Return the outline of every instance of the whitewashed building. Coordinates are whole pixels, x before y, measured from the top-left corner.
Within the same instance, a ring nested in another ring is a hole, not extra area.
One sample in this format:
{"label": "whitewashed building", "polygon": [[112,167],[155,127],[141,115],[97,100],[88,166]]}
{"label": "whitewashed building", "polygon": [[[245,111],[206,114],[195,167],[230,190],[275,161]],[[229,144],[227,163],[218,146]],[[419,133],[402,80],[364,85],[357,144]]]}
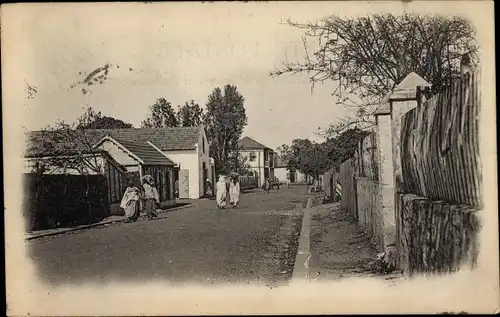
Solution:
{"label": "whitewashed building", "polygon": [[264,145],[249,137],[245,137],[240,140],[238,145],[239,149],[239,156],[246,157],[250,168],[258,178],[258,185],[261,187],[267,177],[275,177],[275,169],[274,165],[275,161],[275,154],[274,150]]}
{"label": "whitewashed building", "polygon": [[[135,145],[139,144],[143,147],[147,147],[149,151],[163,153],[165,158],[174,163],[173,180],[174,184],[178,179],[179,193],[179,198],[197,199],[204,196],[206,179],[210,180],[214,185],[215,181],[215,168],[214,161],[209,156],[209,146],[203,126],[193,127],[155,128],[109,129],[89,129],[84,131],[89,144],[100,144],[100,148],[108,151],[115,160],[127,168],[129,172],[137,168],[139,162],[135,157],[128,155],[123,148],[127,148],[132,153],[144,151],[145,148],[139,148]],[[42,134],[46,137],[51,137],[45,132],[34,131],[31,135]],[[124,145],[120,151],[118,144]],[[106,142],[101,142],[105,137]],[[127,154],[127,159],[123,155]]]}

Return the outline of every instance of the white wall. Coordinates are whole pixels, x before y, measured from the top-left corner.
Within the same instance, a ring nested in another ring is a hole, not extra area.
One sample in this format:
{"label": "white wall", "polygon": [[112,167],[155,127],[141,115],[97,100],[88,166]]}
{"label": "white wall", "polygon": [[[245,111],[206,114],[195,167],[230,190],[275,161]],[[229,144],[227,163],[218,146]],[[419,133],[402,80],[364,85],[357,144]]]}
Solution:
{"label": "white wall", "polygon": [[280,183],[285,183],[287,178],[287,175],[288,171],[286,167],[281,167],[277,168],[274,168],[274,175],[279,179]]}
{"label": "white wall", "polygon": [[199,158],[197,149],[193,150],[187,150],[167,151],[163,151],[169,158],[173,162],[180,165],[180,170],[185,169],[189,170],[189,198],[196,199],[200,197],[199,193],[200,191],[200,175]]}
{"label": "white wall", "polygon": [[[264,150],[240,150],[239,153],[242,157],[246,157],[248,159],[247,161],[250,167],[250,170],[255,171],[258,173],[258,183],[261,187],[264,181]],[[254,161],[250,161],[250,153],[253,153],[251,152],[255,153],[255,159]]]}
{"label": "white wall", "polygon": [[127,172],[139,172],[139,166],[140,162],[133,158],[126,152],[120,148],[114,143],[110,141],[104,141],[99,148],[107,152],[113,159],[126,168]]}
{"label": "white wall", "polygon": [[129,166],[133,165],[135,166],[139,164],[137,160],[133,158],[127,153],[118,147],[117,145],[110,141],[104,141],[99,148],[109,153],[110,156],[121,165],[124,166]]}
{"label": "white wall", "polygon": [[[205,194],[203,191],[204,187],[205,180],[203,177],[203,164],[204,162],[207,170],[207,178],[212,179],[211,164],[209,154],[209,146],[207,138],[203,128],[201,130],[199,136],[197,149],[196,149],[198,157],[198,193],[196,198],[199,198]],[[203,139],[205,144],[203,149]]]}
{"label": "white wall", "polygon": [[[247,161],[250,167],[252,168],[256,168],[263,167],[264,165],[264,151],[262,150],[240,150],[239,153],[242,157],[246,157],[248,159]],[[251,153],[255,153],[255,159],[254,161],[250,161],[250,155]]]}

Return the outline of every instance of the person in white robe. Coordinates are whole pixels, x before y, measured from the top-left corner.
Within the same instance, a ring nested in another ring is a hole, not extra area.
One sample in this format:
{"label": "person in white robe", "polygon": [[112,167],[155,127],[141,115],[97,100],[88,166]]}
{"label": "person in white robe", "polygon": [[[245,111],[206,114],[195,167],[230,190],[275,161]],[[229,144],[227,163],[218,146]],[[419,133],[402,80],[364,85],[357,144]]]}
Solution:
{"label": "person in white robe", "polygon": [[218,208],[225,208],[226,205],[227,193],[226,181],[224,176],[220,176],[218,181],[216,185],[216,200]]}
{"label": "person in white robe", "polygon": [[135,221],[139,207],[140,192],[138,188],[134,186],[133,180],[130,180],[121,201],[120,206],[125,212],[125,222]]}
{"label": "person in white robe", "polygon": [[239,200],[240,194],[240,185],[238,181],[237,177],[233,177],[231,184],[230,182],[230,187],[229,191],[230,195],[230,202],[234,208],[238,207]]}

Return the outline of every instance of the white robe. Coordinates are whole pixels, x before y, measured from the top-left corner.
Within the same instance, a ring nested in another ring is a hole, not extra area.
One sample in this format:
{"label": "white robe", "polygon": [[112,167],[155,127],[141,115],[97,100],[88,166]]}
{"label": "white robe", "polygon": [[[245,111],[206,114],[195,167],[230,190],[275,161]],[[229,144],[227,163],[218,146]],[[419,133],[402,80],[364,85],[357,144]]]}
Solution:
{"label": "white robe", "polygon": [[220,178],[216,185],[216,197],[217,205],[220,207],[224,207],[226,206],[226,202],[227,192],[226,184],[225,180]]}
{"label": "white robe", "polygon": [[125,192],[122,198],[120,205],[120,207],[124,209],[126,218],[130,218],[133,217],[136,211],[136,204],[139,203],[139,189],[135,187],[128,187]]}
{"label": "white robe", "polygon": [[235,185],[235,183],[231,182],[230,185],[230,202],[234,204],[238,204],[240,195],[240,185],[238,181]]}

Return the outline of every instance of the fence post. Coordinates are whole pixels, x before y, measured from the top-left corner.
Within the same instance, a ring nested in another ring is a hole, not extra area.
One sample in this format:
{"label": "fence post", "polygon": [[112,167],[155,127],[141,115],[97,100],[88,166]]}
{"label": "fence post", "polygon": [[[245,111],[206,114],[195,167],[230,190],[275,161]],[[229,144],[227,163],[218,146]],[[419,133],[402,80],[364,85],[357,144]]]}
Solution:
{"label": "fence post", "polygon": [[403,185],[404,181],[401,164],[401,145],[402,123],[402,117],[409,111],[419,106],[421,103],[422,92],[421,87],[428,87],[431,85],[418,75],[412,72],[405,77],[394,89],[392,93],[389,97],[391,122],[391,129],[393,173],[392,206],[392,211],[391,216],[383,219],[389,222],[385,226],[386,230],[386,241],[384,242],[386,253],[390,258],[390,262],[396,263],[400,262],[400,253],[398,247],[400,239],[399,234],[399,230],[396,230],[396,224],[399,223],[400,211],[395,209],[402,205],[395,202],[404,191]]}
{"label": "fence post", "polygon": [[391,120],[391,114],[390,103],[388,102],[379,106],[375,114],[376,122],[376,146],[378,153],[378,169],[379,191],[379,205],[377,208],[383,225],[382,228],[383,233],[380,238],[384,244],[384,252],[395,240],[392,233],[393,224],[395,216],[394,211],[394,201],[393,156]]}

